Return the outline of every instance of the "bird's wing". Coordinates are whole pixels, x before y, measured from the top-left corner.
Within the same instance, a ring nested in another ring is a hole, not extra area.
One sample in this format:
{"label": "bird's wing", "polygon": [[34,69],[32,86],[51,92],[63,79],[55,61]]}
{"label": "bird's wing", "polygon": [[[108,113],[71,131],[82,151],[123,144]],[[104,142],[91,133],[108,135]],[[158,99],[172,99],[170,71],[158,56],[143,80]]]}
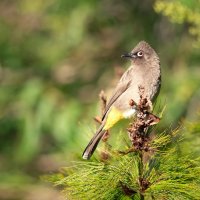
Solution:
{"label": "bird's wing", "polygon": [[128,89],[131,83],[131,81],[128,81],[124,82],[120,82],[116,88],[114,93],[108,103],[106,107],[103,115],[102,120],[103,121],[108,111],[115,101]]}

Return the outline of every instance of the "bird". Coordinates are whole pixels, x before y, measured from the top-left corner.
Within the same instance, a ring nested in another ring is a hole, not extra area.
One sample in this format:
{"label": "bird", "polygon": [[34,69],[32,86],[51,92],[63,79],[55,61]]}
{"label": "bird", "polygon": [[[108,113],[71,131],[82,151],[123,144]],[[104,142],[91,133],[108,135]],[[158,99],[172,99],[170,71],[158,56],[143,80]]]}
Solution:
{"label": "bird", "polygon": [[102,116],[102,122],[93,137],[88,144],[85,149],[82,155],[82,158],[88,160],[93,154],[97,146],[101,139],[107,131],[113,127],[119,120],[125,119],[134,118],[136,112],[136,108],[130,105],[130,100],[134,100],[134,103],[138,104],[140,99],[139,88],[140,87],[144,88],[144,96],[146,96],[150,102],[154,102],[159,93],[161,85],[161,76],[160,61],[158,56],[154,49],[145,41],[140,41],[133,49],[130,53],[126,53],[121,56],[122,57],[130,59],[131,63],[130,67],[123,74],[117,84],[107,104],[103,115]]}

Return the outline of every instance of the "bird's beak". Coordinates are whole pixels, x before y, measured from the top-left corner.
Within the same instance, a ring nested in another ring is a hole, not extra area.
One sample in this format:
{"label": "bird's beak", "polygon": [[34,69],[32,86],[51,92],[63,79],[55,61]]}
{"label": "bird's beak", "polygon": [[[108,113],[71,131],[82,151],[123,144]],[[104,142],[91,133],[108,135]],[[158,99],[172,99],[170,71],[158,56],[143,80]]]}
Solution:
{"label": "bird's beak", "polygon": [[131,53],[126,53],[120,56],[123,58],[123,57],[126,58],[135,58],[137,56],[135,54]]}

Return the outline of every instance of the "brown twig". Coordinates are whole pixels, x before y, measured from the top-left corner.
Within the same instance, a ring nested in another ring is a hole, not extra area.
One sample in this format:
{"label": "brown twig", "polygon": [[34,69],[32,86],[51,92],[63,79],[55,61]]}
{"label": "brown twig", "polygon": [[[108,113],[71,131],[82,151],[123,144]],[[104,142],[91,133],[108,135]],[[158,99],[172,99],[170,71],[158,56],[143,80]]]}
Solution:
{"label": "brown twig", "polygon": [[[110,132],[106,131],[103,136],[102,139],[102,140],[105,144],[105,151],[102,151],[101,154],[101,160],[104,161],[108,160],[109,158],[110,157],[108,152],[107,151],[107,145],[106,143],[109,137],[109,133]],[[104,113],[106,108],[107,102],[107,98],[104,91],[103,90],[99,93],[99,97],[101,106],[101,111],[103,117],[103,115]],[[93,118],[98,124],[102,124],[102,117],[101,117],[97,116]]]}
{"label": "brown twig", "polygon": [[[107,103],[107,99],[104,91],[103,90],[99,93],[99,97],[101,105],[101,111],[102,115],[101,113],[102,117],[104,113],[106,108]],[[93,118],[95,119],[94,120],[98,123],[101,124],[102,122],[102,121],[101,117],[97,116]]]}
{"label": "brown twig", "polygon": [[101,102],[101,106],[102,116],[104,113],[106,108],[107,102],[107,98],[104,91],[102,89],[100,93],[99,92],[99,97]]}
{"label": "brown twig", "polygon": [[150,139],[148,134],[147,133],[148,128],[153,125],[158,123],[161,119],[149,112],[152,108],[152,104],[148,97],[144,95],[144,91],[145,91],[143,87],[139,87],[140,100],[138,104],[138,105],[132,100],[130,100],[129,104],[133,109],[133,105],[136,110],[136,118],[134,122],[127,129],[132,145],[131,149],[135,149],[133,150],[137,152],[140,158],[139,171],[139,180],[138,180],[140,187],[141,199],[145,199],[143,194],[150,184],[150,182],[143,177],[143,167],[145,162],[144,160],[144,156],[145,152],[149,152],[151,151],[150,146]]}
{"label": "brown twig", "polygon": [[138,105],[132,100],[131,99],[129,103],[131,107],[135,106],[137,111],[136,113],[136,117],[135,121],[131,124],[129,128],[127,128],[128,134],[133,146],[134,146],[135,150],[144,151],[148,151],[149,149],[149,144],[148,146],[149,138],[146,134],[147,131],[149,127],[153,125],[158,123],[160,120],[161,119],[149,112],[151,103],[149,99],[148,101],[148,98],[144,96],[144,89],[140,87],[139,89],[140,95],[140,100]]}
{"label": "brown twig", "polygon": [[93,118],[98,124],[101,124],[102,122],[101,118],[98,116],[97,116]]}
{"label": "brown twig", "polygon": [[137,193],[137,192],[130,188],[126,185],[124,184],[120,181],[121,182],[119,182],[122,189],[124,193],[128,196],[132,196]]}

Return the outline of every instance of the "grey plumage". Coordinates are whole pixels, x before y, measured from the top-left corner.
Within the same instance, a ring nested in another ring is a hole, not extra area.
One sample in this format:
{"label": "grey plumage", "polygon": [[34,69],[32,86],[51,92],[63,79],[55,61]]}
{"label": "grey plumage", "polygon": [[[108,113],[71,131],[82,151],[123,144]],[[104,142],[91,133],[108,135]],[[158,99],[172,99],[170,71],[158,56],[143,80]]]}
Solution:
{"label": "grey plumage", "polygon": [[123,111],[128,110],[130,109],[129,100],[132,99],[137,103],[139,102],[139,86],[142,86],[145,90],[143,95],[148,97],[151,102],[160,90],[161,79],[160,66],[160,62],[158,56],[155,51],[151,48],[149,44],[144,41],[141,41],[131,52],[131,53],[127,55],[134,55],[138,53],[139,52],[143,52],[143,56],[141,58],[139,57],[135,57],[131,58],[131,65],[128,69],[122,76],[115,90],[116,91],[118,91],[121,87],[125,85],[129,85],[128,89],[120,95],[118,99],[112,105]]}
{"label": "grey plumage", "polygon": [[105,112],[102,119],[102,124],[90,142],[87,146],[83,153],[83,158],[88,159],[91,157],[97,146],[104,134],[107,120],[110,112],[111,112],[112,108],[116,108],[118,110],[123,114],[124,118],[129,118],[134,116],[135,110],[129,106],[129,102],[131,99],[138,103],[140,98],[139,93],[139,86],[144,87],[144,94],[148,99],[151,103],[157,96],[159,92],[161,83],[160,61],[158,56],[154,50],[149,44],[144,41],[142,41],[128,54],[123,55],[123,57],[127,57],[131,59],[131,66],[127,70],[122,76],[117,85],[106,107]]}

